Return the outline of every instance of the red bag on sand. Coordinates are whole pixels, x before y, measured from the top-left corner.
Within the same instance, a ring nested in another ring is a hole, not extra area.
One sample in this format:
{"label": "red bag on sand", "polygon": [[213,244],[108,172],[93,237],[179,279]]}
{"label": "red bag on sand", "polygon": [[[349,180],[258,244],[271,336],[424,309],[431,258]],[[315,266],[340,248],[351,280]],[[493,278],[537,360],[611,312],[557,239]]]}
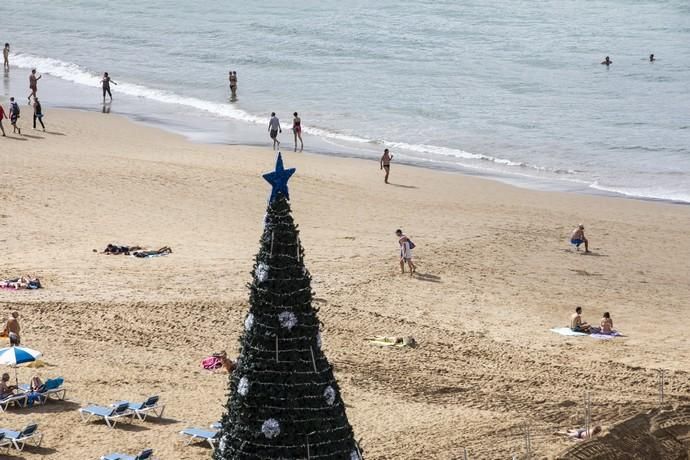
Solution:
{"label": "red bag on sand", "polygon": [[214,370],[219,368],[222,366],[222,362],[220,358],[221,357],[214,356],[210,356],[208,357],[203,359],[201,364],[204,369],[209,370]]}

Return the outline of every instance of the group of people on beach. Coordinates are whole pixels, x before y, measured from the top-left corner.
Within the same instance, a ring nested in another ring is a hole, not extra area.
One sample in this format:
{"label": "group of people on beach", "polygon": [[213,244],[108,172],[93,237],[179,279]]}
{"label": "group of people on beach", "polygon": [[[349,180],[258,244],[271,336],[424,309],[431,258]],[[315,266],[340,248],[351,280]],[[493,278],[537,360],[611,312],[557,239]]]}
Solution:
{"label": "group of people on beach", "polygon": [[582,319],[582,307],[578,306],[573,314],[571,315],[570,328],[573,332],[586,333],[612,334],[614,333],[613,326],[613,322],[609,312],[604,312],[600,322],[600,326],[598,327],[590,325]]}
{"label": "group of people on beach", "polygon": [[[273,150],[280,148],[280,142],[278,139],[278,134],[282,132],[280,121],[275,112],[272,112],[269,120],[268,127],[269,135],[273,142]],[[292,129],[294,137],[294,151],[297,152],[297,142],[299,139],[300,145],[300,152],[303,152],[303,147],[301,119],[296,111],[293,114],[293,122]]]}
{"label": "group of people on beach", "polygon": [[[602,62],[600,63],[603,65],[610,66],[613,62],[610,58],[610,56],[606,56]],[[652,63],[656,61],[656,58],[654,54],[653,53],[649,55],[648,60]]]}

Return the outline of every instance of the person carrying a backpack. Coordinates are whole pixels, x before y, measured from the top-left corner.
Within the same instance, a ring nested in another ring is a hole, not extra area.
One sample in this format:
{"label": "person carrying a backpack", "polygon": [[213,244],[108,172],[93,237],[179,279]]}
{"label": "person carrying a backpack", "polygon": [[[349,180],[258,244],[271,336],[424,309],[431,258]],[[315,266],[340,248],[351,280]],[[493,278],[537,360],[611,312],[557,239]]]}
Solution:
{"label": "person carrying a backpack", "polygon": [[409,267],[411,276],[415,273],[416,267],[412,260],[413,258],[412,251],[415,247],[415,244],[405,235],[403,233],[401,229],[397,229],[395,233],[399,239],[400,251],[400,265],[402,273],[405,273],[405,262]]}
{"label": "person carrying a backpack", "polygon": [[21,135],[21,129],[17,125],[18,120],[20,116],[20,110],[19,106],[14,97],[10,97],[10,121],[13,127],[13,133],[17,133]]}

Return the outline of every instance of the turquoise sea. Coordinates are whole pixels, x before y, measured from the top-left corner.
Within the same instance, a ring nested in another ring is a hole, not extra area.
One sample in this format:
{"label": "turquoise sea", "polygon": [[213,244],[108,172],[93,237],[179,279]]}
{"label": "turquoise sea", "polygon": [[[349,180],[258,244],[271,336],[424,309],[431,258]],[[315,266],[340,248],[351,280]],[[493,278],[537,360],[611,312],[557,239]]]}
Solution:
{"label": "turquoise sea", "polygon": [[[103,2],[90,0],[35,0],[29,3],[4,2],[0,9],[3,20],[0,42],[10,42],[12,69],[4,75],[3,94],[26,102],[29,69],[35,67],[44,77],[38,84],[48,123],[52,106],[101,111],[100,75],[107,70],[116,83],[111,111],[188,135],[194,141],[269,145],[265,127],[271,110],[289,127],[292,112],[299,111],[305,127],[306,149],[334,154],[376,158],[388,146],[399,161],[490,176],[531,187],[589,192],[608,192],[633,197],[690,202],[690,4],[687,0],[457,1],[437,0],[379,1],[199,2],[164,0]],[[229,101],[227,70],[237,70],[239,85],[237,101]],[[284,146],[292,146],[291,133],[283,131]],[[599,64],[607,54],[614,61],[610,67]],[[649,63],[648,54],[655,53],[657,62]]]}

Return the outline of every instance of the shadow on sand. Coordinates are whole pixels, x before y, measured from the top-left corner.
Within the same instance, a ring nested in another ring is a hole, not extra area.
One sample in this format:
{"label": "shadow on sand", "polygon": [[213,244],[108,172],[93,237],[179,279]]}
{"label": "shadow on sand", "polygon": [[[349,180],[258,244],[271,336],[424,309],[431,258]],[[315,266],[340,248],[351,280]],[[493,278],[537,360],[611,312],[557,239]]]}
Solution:
{"label": "shadow on sand", "polygon": [[410,189],[418,189],[418,187],[416,186],[400,184],[390,182],[387,184],[396,187]]}
{"label": "shadow on sand", "polygon": [[415,272],[413,276],[416,279],[423,281],[431,282],[440,283],[442,282],[440,277],[436,275],[425,273]]}

